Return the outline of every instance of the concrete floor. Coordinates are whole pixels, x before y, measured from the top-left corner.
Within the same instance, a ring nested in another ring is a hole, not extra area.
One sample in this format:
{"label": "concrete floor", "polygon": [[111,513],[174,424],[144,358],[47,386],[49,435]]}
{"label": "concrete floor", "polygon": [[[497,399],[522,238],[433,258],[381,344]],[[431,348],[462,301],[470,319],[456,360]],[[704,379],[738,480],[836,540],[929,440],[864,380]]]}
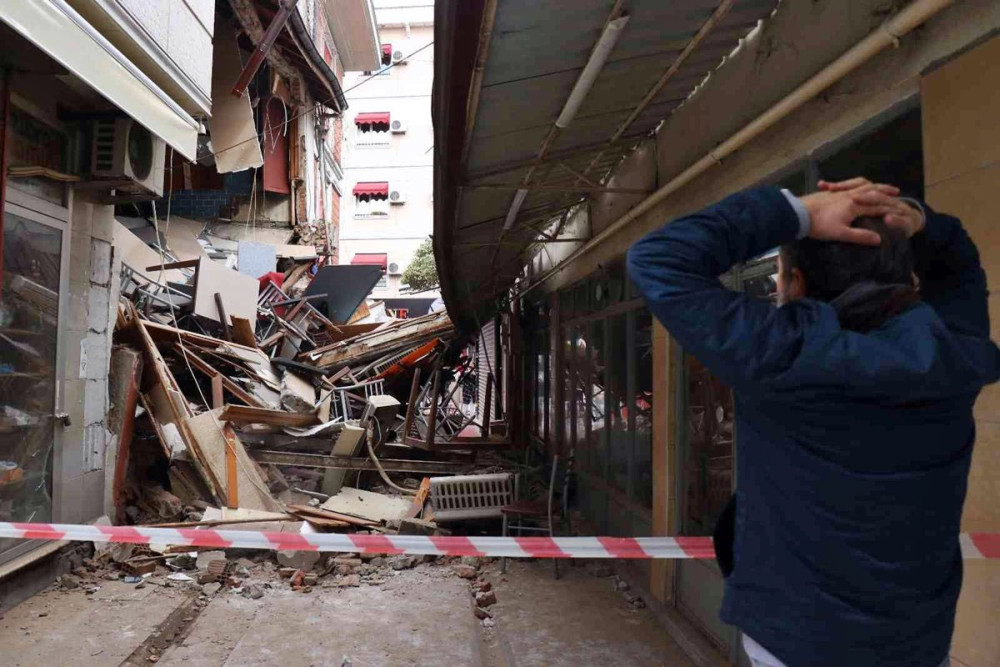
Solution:
{"label": "concrete floor", "polygon": [[264,596],[254,600],[226,589],[205,598],[196,583],[162,587],[163,575],[151,578],[142,588],[116,581],[98,581],[99,590],[49,588],[6,613],[0,621],[0,644],[3,648],[3,664],[28,667],[72,664],[80,666],[147,665],[226,667],[266,665],[354,667],[383,666],[564,667],[588,665],[693,667],[645,609],[636,609],[607,577],[595,577],[586,567],[565,568],[563,579],[553,580],[551,562],[512,562],[507,575],[500,575],[498,562],[483,564],[479,575],[493,584],[499,601],[490,608],[493,618],[482,624],[474,615],[469,581],[456,576],[457,565],[435,562],[400,571],[386,570],[384,583],[338,588],[338,576],[330,574],[308,593],[292,591],[269,564],[261,565],[251,578],[264,587]]}

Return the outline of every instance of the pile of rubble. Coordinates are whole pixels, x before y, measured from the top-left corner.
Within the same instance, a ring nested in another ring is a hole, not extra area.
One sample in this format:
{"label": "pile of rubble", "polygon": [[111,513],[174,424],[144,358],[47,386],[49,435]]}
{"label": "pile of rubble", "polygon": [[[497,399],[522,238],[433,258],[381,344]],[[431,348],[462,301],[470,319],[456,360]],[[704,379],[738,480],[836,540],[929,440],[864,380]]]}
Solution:
{"label": "pile of rubble", "polygon": [[[506,446],[504,431],[491,421],[490,412],[492,379],[481,383],[477,357],[457,334],[444,310],[408,320],[387,317],[369,295],[382,273],[379,266],[329,266],[313,247],[236,243],[202,235],[178,240],[183,224],[168,235],[172,247],[186,247],[187,254],[168,254],[162,244],[125,241],[112,362],[110,426],[115,436],[112,522],[195,529],[206,527],[300,533],[337,531],[376,534],[440,534],[429,499],[432,477],[469,473],[484,468],[483,453]],[[294,588],[307,589],[332,572],[351,585],[375,578],[378,570],[411,566],[407,556],[387,560],[353,557],[318,561],[319,554],[279,555],[280,572]],[[174,570],[164,581],[184,580],[240,588],[245,578],[219,557],[220,572],[200,567],[190,572],[190,555],[161,552],[112,559],[123,576],[146,576],[165,567]]]}

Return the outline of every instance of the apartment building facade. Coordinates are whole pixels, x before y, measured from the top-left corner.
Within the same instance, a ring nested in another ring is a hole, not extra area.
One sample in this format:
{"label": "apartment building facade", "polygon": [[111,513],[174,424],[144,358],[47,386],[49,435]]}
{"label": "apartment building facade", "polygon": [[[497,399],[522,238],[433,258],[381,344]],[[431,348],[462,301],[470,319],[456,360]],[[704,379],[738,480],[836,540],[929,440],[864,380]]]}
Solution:
{"label": "apartment building facade", "polygon": [[[426,0],[376,0],[375,5],[382,50],[382,65],[378,70],[346,75],[345,94],[351,108],[345,120],[343,152],[345,178],[342,205],[339,255],[340,264],[378,264],[384,269],[384,277],[373,293],[374,298],[396,298],[409,293],[401,279],[417,248],[431,235],[433,222],[433,131],[430,102],[434,70],[433,3]],[[430,298],[437,297],[437,292],[420,295]]]}

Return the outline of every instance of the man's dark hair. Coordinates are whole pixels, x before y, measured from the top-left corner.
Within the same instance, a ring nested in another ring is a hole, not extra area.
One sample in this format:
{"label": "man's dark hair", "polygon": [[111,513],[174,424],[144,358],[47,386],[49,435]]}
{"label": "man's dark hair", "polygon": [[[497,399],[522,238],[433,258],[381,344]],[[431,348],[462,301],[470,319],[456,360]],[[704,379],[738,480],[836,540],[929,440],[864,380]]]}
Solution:
{"label": "man's dark hair", "polygon": [[875,231],[882,239],[880,246],[866,246],[843,242],[833,242],[804,239],[782,246],[780,250],[785,281],[789,280],[791,269],[798,268],[804,276],[807,297],[831,303],[837,309],[843,328],[864,332],[875,328],[916,303],[919,298],[913,279],[914,263],[911,244],[902,231],[892,228],[879,218],[863,217],[852,222],[852,227]]}

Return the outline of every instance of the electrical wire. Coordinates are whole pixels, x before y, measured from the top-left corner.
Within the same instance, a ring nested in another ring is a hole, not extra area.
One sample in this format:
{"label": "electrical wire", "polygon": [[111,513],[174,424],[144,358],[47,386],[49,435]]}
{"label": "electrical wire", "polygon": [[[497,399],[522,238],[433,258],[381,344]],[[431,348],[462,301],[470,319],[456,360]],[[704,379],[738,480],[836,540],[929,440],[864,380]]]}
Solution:
{"label": "electrical wire", "polygon": [[[197,157],[196,161],[215,156],[236,148],[252,141],[259,141],[265,133],[261,132],[253,136],[221,149],[211,151]],[[308,109],[296,115],[287,118],[281,125],[287,127],[291,122],[309,114],[324,106],[328,106],[336,100],[330,99],[320,102],[316,102]],[[403,58],[398,62],[393,63],[380,69],[380,73],[406,62],[415,55],[425,50],[433,45],[435,41],[431,41]],[[342,91],[345,94],[354,90],[381,75],[373,74],[362,80],[353,86]]]}
{"label": "electrical wire", "polygon": [[[365,439],[369,455],[383,481],[390,487],[408,496],[416,496],[419,492],[396,485],[391,481],[375,454],[372,442],[372,430],[369,429]],[[374,416],[371,420],[378,432],[378,436],[380,443],[382,438],[381,433],[381,427],[379,422]]]}

